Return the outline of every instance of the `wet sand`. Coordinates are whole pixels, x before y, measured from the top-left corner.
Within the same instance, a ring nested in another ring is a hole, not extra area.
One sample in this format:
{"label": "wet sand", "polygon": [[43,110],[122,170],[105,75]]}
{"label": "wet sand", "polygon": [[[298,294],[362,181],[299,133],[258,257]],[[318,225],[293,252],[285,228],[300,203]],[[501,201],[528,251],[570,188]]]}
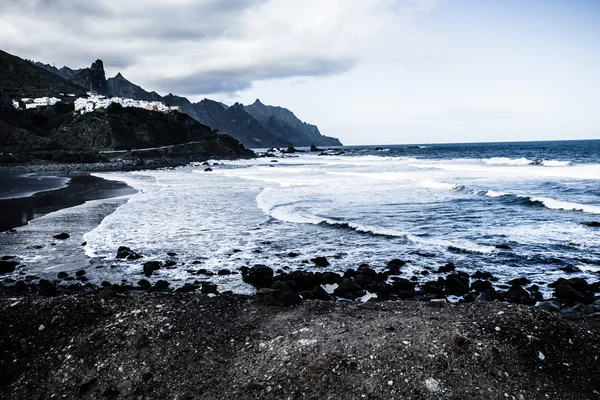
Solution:
{"label": "wet sand", "polygon": [[54,176],[33,174],[3,173],[0,176],[0,231],[6,231],[16,227],[26,225],[29,221],[60,209],[76,206],[91,200],[111,198],[136,193],[136,190],[128,186],[124,182],[111,181],[89,175],[87,172],[79,172],[58,174]]}

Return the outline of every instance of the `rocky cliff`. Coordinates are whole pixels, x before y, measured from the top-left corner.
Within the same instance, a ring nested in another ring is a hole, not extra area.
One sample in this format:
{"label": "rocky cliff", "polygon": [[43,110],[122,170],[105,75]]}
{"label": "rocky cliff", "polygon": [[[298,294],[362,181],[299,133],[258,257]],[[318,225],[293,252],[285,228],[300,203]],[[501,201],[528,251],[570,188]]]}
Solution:
{"label": "rocky cliff", "polygon": [[91,89],[99,94],[111,97],[112,95],[107,82],[102,60],[97,60],[89,67],[78,71],[70,80],[76,84],[87,89]]}

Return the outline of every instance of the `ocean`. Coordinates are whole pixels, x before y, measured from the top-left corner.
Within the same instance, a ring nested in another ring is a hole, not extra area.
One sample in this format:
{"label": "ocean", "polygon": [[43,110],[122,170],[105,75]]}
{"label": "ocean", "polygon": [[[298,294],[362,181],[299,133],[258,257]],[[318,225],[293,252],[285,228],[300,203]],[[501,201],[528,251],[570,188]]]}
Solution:
{"label": "ocean", "polygon": [[[197,163],[173,169],[93,174],[104,179],[123,181],[140,192],[136,194],[105,200],[97,200],[45,215],[1,239],[4,252],[14,251],[37,274],[88,267],[90,279],[135,283],[141,278],[141,262],[172,259],[178,264],[156,272],[152,279],[168,279],[174,287],[199,278],[188,273],[188,269],[222,270],[262,264],[275,268],[317,270],[309,260],[317,256],[326,256],[331,265],[317,269],[341,272],[365,263],[378,270],[395,258],[408,261],[402,272],[405,277],[417,276],[420,281],[433,279],[419,273],[451,262],[465,272],[489,271],[503,283],[515,277],[526,277],[549,293],[545,285],[561,276],[582,277],[591,282],[600,279],[600,228],[593,225],[600,220],[600,140],[584,141],[366,146],[342,147],[343,154],[298,153],[247,160],[225,161],[211,160],[210,172],[203,171],[207,166]],[[254,289],[242,282],[240,274],[210,277],[221,289],[250,294]],[[126,245],[145,256],[138,262],[115,260],[117,247]],[[57,230],[72,233],[73,241],[40,246],[46,236]],[[575,271],[567,275],[565,267]]]}

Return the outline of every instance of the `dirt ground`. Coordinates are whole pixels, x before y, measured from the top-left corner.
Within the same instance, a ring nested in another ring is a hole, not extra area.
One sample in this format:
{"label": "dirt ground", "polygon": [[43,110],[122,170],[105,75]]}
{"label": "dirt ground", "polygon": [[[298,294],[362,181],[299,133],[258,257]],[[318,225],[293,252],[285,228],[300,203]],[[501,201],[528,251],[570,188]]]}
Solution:
{"label": "dirt ground", "polygon": [[409,301],[373,303],[354,303],[306,301],[292,308],[263,304],[255,297],[224,295],[210,297],[197,294],[154,293],[140,296],[73,295],[47,298],[0,296],[0,399],[80,398],[85,399],[487,399],[600,399],[600,317],[592,315],[577,319],[566,319],[560,315],[525,306],[495,302],[478,302],[463,304]]}

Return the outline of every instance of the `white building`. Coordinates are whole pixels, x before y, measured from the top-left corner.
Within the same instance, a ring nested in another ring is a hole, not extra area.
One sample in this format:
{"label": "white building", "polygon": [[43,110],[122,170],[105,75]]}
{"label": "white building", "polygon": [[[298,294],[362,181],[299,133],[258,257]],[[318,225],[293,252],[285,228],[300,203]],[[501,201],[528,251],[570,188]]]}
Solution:
{"label": "white building", "polygon": [[157,111],[165,113],[172,112],[171,108],[167,106],[162,102],[152,101],[137,100],[126,98],[118,98],[120,97],[105,98],[104,96],[92,95],[86,98],[77,98],[74,103],[75,109],[76,112],[85,113],[100,109],[106,109],[112,104],[116,103],[121,105],[123,107],[143,108],[152,111]]}
{"label": "white building", "polygon": [[54,105],[62,100],[59,99],[54,97],[43,97],[39,98],[32,99],[28,98],[22,98],[21,101],[26,104],[25,105],[26,109],[31,109],[53,105]]}
{"label": "white building", "polygon": [[20,106],[19,102],[15,100],[12,100],[12,104],[15,109],[19,110],[21,109]]}

